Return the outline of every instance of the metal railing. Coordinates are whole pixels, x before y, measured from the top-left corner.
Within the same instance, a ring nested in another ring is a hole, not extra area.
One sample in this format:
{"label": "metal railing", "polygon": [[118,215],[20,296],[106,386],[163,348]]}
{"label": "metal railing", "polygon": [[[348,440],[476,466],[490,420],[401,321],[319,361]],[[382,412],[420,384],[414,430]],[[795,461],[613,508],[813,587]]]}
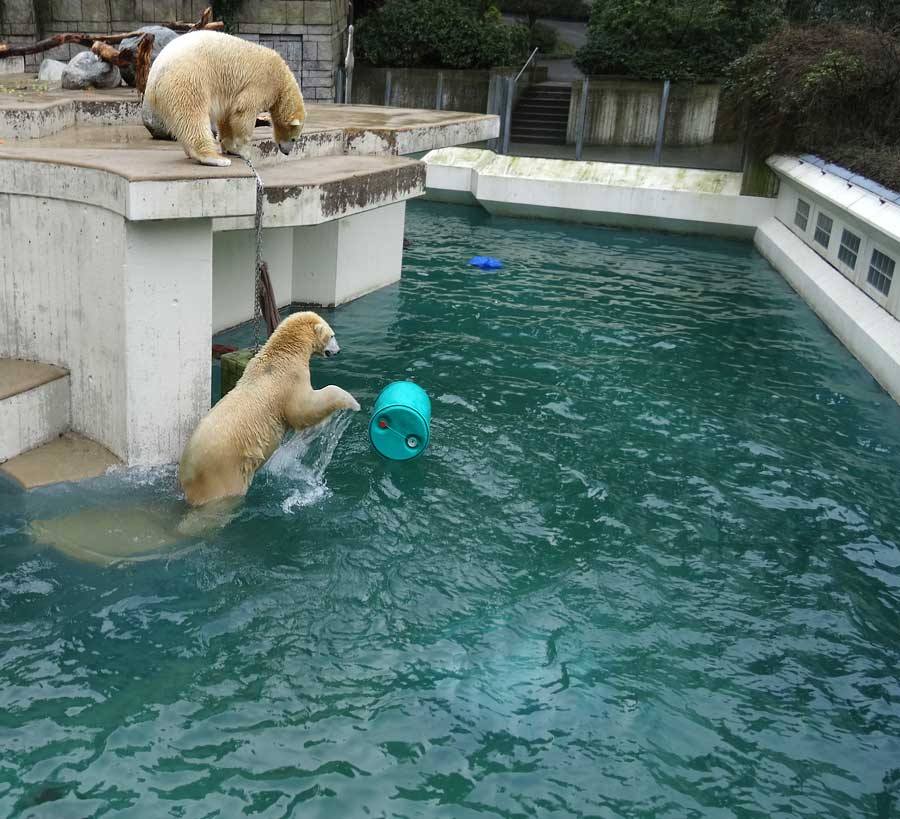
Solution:
{"label": "metal railing", "polygon": [[508,154],[509,150],[511,135],[511,124],[512,110],[515,98],[515,85],[540,51],[536,46],[524,64],[515,77],[511,77],[507,80],[502,129],[502,140],[501,153]]}

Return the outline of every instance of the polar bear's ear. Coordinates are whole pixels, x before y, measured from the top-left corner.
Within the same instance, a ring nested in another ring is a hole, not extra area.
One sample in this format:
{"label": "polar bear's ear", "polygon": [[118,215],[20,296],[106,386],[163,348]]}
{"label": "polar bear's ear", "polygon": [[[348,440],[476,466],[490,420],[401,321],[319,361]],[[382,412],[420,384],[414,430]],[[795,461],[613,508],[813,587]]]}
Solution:
{"label": "polar bear's ear", "polygon": [[329,329],[325,324],[321,323],[316,323],[315,328],[315,333],[320,342],[323,344],[327,343],[329,339]]}

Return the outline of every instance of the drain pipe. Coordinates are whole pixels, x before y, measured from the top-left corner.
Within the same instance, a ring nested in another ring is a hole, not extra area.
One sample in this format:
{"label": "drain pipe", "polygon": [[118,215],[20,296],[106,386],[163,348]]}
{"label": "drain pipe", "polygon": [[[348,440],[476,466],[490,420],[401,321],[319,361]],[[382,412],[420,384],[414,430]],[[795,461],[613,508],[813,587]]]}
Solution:
{"label": "drain pipe", "polygon": [[654,162],[658,167],[661,163],[661,156],[664,138],[664,132],[667,107],[670,89],[670,82],[668,79],[664,81],[659,116],[656,140],[655,153]]}

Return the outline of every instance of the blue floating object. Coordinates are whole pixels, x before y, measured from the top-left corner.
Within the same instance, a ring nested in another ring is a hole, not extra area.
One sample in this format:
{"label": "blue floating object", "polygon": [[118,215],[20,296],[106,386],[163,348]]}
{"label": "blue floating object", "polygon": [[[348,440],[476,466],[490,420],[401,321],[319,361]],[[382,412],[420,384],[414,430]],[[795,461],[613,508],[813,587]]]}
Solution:
{"label": "blue floating object", "polygon": [[469,265],[478,267],[485,270],[495,269],[499,269],[503,267],[503,263],[499,260],[495,258],[487,256],[476,256],[469,260]]}
{"label": "blue floating object", "polygon": [[408,381],[398,381],[387,385],[376,400],[369,425],[369,435],[372,445],[379,454],[391,460],[401,461],[410,460],[422,454],[426,448],[429,440],[431,413],[431,402],[426,392],[415,383]]}

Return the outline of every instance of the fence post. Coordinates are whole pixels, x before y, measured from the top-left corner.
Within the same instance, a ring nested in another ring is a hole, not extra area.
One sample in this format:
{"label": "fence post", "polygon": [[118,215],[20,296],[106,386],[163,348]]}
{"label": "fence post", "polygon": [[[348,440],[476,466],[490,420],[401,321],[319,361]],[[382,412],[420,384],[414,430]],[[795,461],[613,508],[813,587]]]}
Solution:
{"label": "fence post", "polygon": [[437,80],[436,99],[435,110],[443,110],[443,94],[444,76],[442,71],[439,70]]}
{"label": "fence post", "polygon": [[335,104],[341,104],[344,100],[344,92],[345,88],[344,84],[345,80],[344,75],[344,71],[342,67],[338,67],[336,71],[335,98]]}
{"label": "fence post", "polygon": [[390,69],[387,69],[385,76],[384,107],[390,106],[391,93],[392,87],[392,73]]}
{"label": "fence post", "polygon": [[670,87],[670,82],[668,79],[664,81],[659,116],[656,140],[654,161],[657,166],[661,164],[661,156],[664,138],[664,132],[666,116]]}
{"label": "fence post", "polygon": [[589,79],[585,76],[582,83],[582,87],[576,126],[577,130],[576,137],[576,149],[575,156],[576,160],[581,160],[584,141],[584,133],[586,121],[586,113],[588,97]]}
{"label": "fence post", "polygon": [[510,76],[507,83],[507,91],[505,101],[505,105],[502,150],[503,154],[509,154],[511,135],[511,119],[514,95],[516,81],[514,76]]}

